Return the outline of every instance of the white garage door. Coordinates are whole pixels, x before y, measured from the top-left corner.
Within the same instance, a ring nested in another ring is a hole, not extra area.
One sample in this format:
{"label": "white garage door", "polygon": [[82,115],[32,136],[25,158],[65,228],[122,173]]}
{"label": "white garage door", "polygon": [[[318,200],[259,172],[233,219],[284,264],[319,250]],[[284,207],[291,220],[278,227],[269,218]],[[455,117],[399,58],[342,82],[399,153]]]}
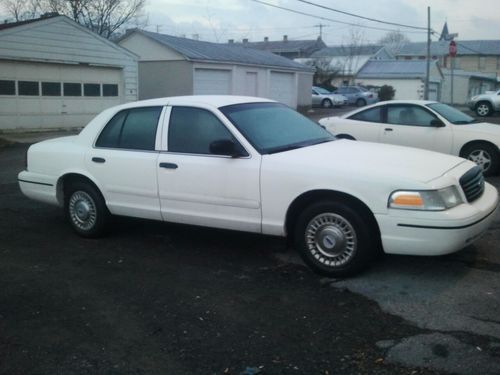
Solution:
{"label": "white garage door", "polygon": [[194,76],[194,86],[193,91],[195,95],[226,95],[231,94],[231,70],[203,69],[195,69]]}
{"label": "white garage door", "polygon": [[55,64],[16,62],[0,62],[0,129],[20,129],[80,127],[85,125],[97,114],[105,109],[123,102],[122,69]]}
{"label": "white garage door", "polygon": [[295,77],[294,73],[271,72],[270,83],[270,98],[274,100],[278,101],[291,107],[295,107],[296,90],[295,87]]}

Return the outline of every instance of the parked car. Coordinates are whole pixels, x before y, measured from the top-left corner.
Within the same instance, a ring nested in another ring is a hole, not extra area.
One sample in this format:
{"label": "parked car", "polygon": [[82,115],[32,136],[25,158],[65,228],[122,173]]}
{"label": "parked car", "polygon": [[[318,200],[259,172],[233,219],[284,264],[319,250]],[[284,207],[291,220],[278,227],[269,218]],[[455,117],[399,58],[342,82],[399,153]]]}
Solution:
{"label": "parked car", "polygon": [[357,107],[361,107],[367,105],[375,103],[378,101],[378,96],[377,94],[366,89],[360,86],[343,86],[334,91],[334,92],[341,95],[345,96],[348,100],[348,104],[352,105],[356,105]]}
{"label": "parked car", "polygon": [[452,107],[441,103],[430,101],[387,101],[345,114],[340,117],[321,118],[320,123],[339,137],[364,141],[384,143],[421,148],[459,156],[473,161],[482,168],[484,174],[489,175],[496,173],[499,169],[500,163],[500,126],[488,123],[478,123],[475,119]]}
{"label": "parked car", "polygon": [[468,105],[471,110],[475,111],[478,116],[489,116],[495,111],[500,111],[500,90],[496,91],[487,91],[486,93],[475,96],[470,99]]}
{"label": "parked car", "polygon": [[64,137],[34,144],[27,150],[27,168],[18,175],[20,189],[28,197],[63,207],[69,223],[83,237],[97,237],[104,233],[112,214],[291,237],[306,263],[319,273],[331,276],[343,276],[362,270],[381,247],[387,253],[425,255],[439,255],[456,251],[473,242],[486,230],[495,217],[498,203],[498,191],[484,180],[480,169],[472,162],[452,156],[422,150],[336,139],[322,127],[282,104],[259,98],[224,96],[188,96],[135,102],[107,109],[90,122],[78,136]]}
{"label": "parked car", "polygon": [[312,88],[312,106],[320,106],[324,108],[339,107],[347,104],[347,98],[342,95],[335,94],[323,88],[314,86]]}

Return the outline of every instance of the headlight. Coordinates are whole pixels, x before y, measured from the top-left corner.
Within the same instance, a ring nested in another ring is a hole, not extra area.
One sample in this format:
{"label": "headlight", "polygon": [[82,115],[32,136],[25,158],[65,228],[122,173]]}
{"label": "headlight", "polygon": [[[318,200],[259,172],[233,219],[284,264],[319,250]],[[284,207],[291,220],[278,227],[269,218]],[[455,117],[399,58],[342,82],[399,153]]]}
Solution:
{"label": "headlight", "polygon": [[412,191],[396,191],[391,194],[388,205],[390,208],[416,210],[440,211],[455,207],[463,202],[460,194],[458,190],[455,186],[451,186],[438,190]]}

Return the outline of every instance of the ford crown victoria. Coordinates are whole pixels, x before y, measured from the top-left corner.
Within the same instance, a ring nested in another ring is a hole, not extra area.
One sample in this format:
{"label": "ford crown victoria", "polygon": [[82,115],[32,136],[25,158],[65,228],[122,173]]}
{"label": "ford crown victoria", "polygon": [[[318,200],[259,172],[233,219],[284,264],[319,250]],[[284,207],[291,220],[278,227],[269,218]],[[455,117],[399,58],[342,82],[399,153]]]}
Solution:
{"label": "ford crown victoria", "polygon": [[320,126],[285,106],[267,99],[229,96],[195,96],[157,99],[126,104],[105,110],[87,125],[78,136],[64,137],[34,144],[27,150],[27,168],[18,175],[20,189],[28,197],[63,207],[68,220],[76,232],[85,237],[97,237],[106,232],[112,214],[260,233],[290,238],[307,264],[319,273],[332,276],[344,276],[361,270],[381,250],[391,254],[439,255],[457,251],[474,241],[487,229],[495,216],[498,203],[498,191],[484,180],[480,168],[470,161],[453,156],[416,149],[337,139]]}

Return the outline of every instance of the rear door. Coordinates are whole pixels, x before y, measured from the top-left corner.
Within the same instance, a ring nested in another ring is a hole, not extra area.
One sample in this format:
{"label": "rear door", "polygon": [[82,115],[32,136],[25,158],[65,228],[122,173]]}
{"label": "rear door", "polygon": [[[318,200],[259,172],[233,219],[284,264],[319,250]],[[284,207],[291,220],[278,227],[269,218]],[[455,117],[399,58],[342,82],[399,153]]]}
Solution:
{"label": "rear door", "polygon": [[118,112],[108,123],[101,132],[95,143],[94,147],[87,152],[85,159],[87,169],[100,185],[108,207],[113,214],[131,216],[161,220],[157,180],[157,162],[158,156],[157,145],[160,140],[157,130],[163,110],[163,106],[154,106],[128,109]]}

